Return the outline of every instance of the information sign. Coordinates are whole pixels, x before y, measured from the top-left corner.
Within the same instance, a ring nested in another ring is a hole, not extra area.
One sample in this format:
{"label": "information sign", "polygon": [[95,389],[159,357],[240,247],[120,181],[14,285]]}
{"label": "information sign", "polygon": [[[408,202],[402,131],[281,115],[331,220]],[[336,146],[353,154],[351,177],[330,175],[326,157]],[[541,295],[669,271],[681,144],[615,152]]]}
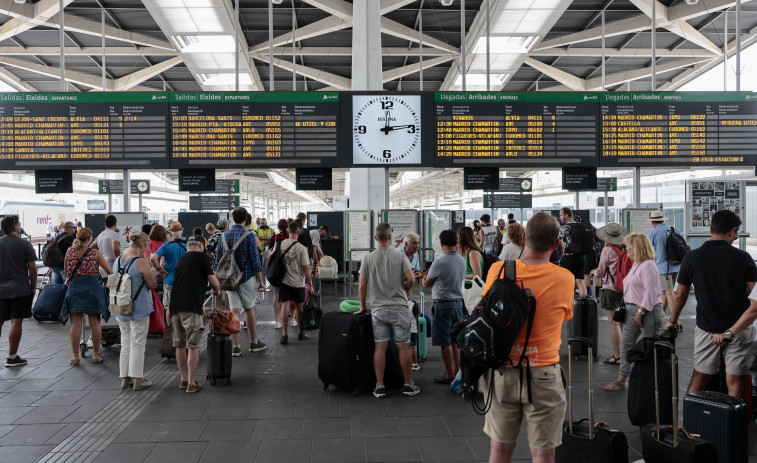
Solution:
{"label": "information sign", "polygon": [[230,211],[239,206],[239,196],[211,195],[204,195],[200,196],[189,196],[189,209],[197,211],[216,211]]}
{"label": "information sign", "polygon": [[73,193],[72,170],[41,170],[35,171],[35,190],[36,194],[55,193]]}
{"label": "information sign", "polygon": [[313,191],[324,190],[332,190],[332,170],[329,168],[296,168],[296,190],[309,190]]}

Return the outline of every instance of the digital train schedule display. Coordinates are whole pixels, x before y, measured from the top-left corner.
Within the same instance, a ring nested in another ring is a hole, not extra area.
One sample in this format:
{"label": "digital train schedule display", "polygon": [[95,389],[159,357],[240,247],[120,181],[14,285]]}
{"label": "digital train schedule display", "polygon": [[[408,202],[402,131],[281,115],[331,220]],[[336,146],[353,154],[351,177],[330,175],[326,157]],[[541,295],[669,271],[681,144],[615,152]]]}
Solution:
{"label": "digital train schedule display", "polygon": [[110,92],[106,93],[14,93],[0,94],[0,169],[106,169],[110,168],[155,169],[168,167],[167,103],[168,93]]}
{"label": "digital train schedule display", "polygon": [[596,166],[598,157],[598,95],[583,93],[490,93],[468,92],[440,92],[435,94],[436,140],[435,167],[472,166],[490,167],[503,166],[561,167],[568,166]]}

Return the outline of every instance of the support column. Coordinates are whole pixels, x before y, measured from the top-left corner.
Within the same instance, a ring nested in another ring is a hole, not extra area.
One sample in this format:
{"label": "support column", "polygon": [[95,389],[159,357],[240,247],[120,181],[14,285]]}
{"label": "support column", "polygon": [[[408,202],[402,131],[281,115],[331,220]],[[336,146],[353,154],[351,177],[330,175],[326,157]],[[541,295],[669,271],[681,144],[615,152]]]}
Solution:
{"label": "support column", "polygon": [[[352,52],[352,90],[359,91],[383,91],[380,16],[380,2],[376,1],[353,2]],[[388,168],[351,168],[349,193],[350,199],[350,209],[378,211],[389,208],[389,173]]]}
{"label": "support column", "polygon": [[130,212],[130,169],[124,169],[123,172],[123,212]]}
{"label": "support column", "polygon": [[641,207],[641,167],[633,167],[633,207],[637,208]]}

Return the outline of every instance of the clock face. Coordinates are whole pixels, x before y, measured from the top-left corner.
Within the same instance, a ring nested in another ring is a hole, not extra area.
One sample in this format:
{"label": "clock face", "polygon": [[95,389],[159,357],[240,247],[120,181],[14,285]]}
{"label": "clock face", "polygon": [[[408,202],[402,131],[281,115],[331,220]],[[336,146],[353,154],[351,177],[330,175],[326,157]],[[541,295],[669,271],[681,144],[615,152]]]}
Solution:
{"label": "clock face", "polygon": [[353,95],[353,163],[358,164],[421,164],[421,119],[420,108],[421,97],[417,95],[404,95]]}
{"label": "clock face", "polygon": [[142,181],[138,183],[137,186],[138,191],[143,192],[147,191],[148,187],[148,185],[146,182]]}
{"label": "clock face", "polygon": [[527,180],[523,180],[521,183],[521,188],[526,191],[530,190],[531,186],[531,181]]}

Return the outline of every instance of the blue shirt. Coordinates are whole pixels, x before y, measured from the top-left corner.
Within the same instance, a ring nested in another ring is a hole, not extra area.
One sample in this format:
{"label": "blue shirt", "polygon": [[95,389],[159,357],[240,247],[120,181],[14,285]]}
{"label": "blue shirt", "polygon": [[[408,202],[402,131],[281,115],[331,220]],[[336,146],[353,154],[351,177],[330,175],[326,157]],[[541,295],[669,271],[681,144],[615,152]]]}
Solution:
{"label": "blue shirt", "polygon": [[[413,272],[420,272],[419,254],[417,251],[416,254],[415,252],[410,260],[409,258]],[[394,249],[405,254],[404,245],[396,248]]]}
{"label": "blue shirt", "polygon": [[[673,265],[667,262],[667,256],[666,247],[668,232],[671,228],[671,227],[664,223],[658,225],[649,232],[648,236],[654,248],[655,254],[655,261],[660,275],[679,272],[681,267],[680,264]],[[680,231],[674,228],[675,232],[680,234]]]}
{"label": "blue shirt", "polygon": [[428,278],[434,280],[432,287],[432,296],[433,300],[454,300],[463,298],[462,289],[462,284],[466,274],[466,266],[465,259],[456,251],[451,251],[445,253],[433,262],[428,273]]}
{"label": "blue shirt", "polygon": [[164,284],[173,285],[174,280],[175,266],[178,259],[186,253],[186,240],[182,238],[174,238],[173,240],[163,244],[155,253],[157,256],[165,258],[164,265],[167,275],[163,280]]}
{"label": "blue shirt", "polygon": [[[154,309],[151,290],[145,285],[140,289],[144,279],[137,266],[139,260],[132,257],[128,258],[122,262],[120,255],[114,263],[113,272],[117,273],[118,269],[129,267],[128,273],[131,278],[131,289],[133,302],[132,313],[127,315],[113,314],[113,316],[126,320],[138,320],[148,317]],[[128,263],[133,260],[131,265]]]}
{"label": "blue shirt", "polygon": [[[254,236],[251,232],[235,251],[234,256],[237,265],[243,275],[242,280],[243,283],[249,280],[258,272],[263,272],[260,260],[260,256],[256,245]],[[216,266],[225,253],[227,240],[231,248],[242,235],[249,230],[240,225],[235,225],[224,234],[225,239],[220,238],[216,250]]]}

